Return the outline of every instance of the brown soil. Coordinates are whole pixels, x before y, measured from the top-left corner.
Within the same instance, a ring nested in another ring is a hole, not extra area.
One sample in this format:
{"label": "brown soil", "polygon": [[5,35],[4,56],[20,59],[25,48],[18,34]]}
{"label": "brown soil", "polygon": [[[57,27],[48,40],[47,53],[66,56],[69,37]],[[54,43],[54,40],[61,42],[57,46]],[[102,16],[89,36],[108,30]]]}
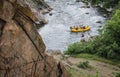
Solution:
{"label": "brown soil", "polygon": [[[77,58],[69,57],[65,58],[64,55],[58,54],[53,56],[55,57],[54,58],[58,60],[58,61],[61,60],[65,65],[70,67],[76,70],[78,71],[76,72],[83,72],[81,73],[85,75],[83,76],[96,75],[96,72],[98,72],[99,77],[115,77],[115,75],[113,75],[117,72],[120,72],[120,68],[116,66],[106,63],[94,60],[89,60],[82,58]],[[82,69],[83,68],[78,68],[77,65],[79,62],[86,62],[84,61],[89,61],[89,65],[93,67],[92,68]],[[72,76],[75,77],[84,77],[82,76]]]}

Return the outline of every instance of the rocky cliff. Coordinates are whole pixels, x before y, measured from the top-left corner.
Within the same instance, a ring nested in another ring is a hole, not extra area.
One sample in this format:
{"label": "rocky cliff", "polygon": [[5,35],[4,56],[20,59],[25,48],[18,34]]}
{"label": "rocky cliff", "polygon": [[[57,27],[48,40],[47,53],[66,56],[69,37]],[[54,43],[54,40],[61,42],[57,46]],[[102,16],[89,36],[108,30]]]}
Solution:
{"label": "rocky cliff", "polygon": [[32,12],[30,8],[30,7],[25,4],[24,3],[25,0],[0,0],[0,77],[69,77],[69,75],[68,73],[62,64],[63,63],[58,62],[58,63],[54,60],[52,56],[48,56],[45,51],[45,47],[46,49],[44,42],[43,42],[41,37],[38,33],[35,26],[35,22],[39,20],[38,19]]}

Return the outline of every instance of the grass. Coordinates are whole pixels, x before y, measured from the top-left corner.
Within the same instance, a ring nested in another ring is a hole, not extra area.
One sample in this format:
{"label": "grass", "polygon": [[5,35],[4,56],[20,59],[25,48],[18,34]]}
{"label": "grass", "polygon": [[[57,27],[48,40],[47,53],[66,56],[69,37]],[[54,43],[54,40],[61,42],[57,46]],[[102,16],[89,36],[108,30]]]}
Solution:
{"label": "grass", "polygon": [[89,61],[85,61],[83,62],[79,62],[79,64],[77,66],[80,68],[86,69],[87,68],[91,68],[90,64],[89,66]]}
{"label": "grass", "polygon": [[74,69],[70,69],[69,67],[68,72],[70,73],[71,77],[85,77],[87,76],[80,71]]}
{"label": "grass", "polygon": [[90,60],[95,60],[100,61],[106,63],[107,63],[118,66],[119,68],[120,66],[120,61],[116,60],[110,60],[100,57],[99,57],[95,55],[88,54],[82,53],[83,54],[72,55],[72,57],[79,58],[84,58]]}
{"label": "grass", "polygon": [[67,69],[71,76],[72,77],[99,77],[99,74],[97,70],[95,75],[89,75],[84,72],[84,74],[82,71],[76,70],[72,68],[69,68]]}

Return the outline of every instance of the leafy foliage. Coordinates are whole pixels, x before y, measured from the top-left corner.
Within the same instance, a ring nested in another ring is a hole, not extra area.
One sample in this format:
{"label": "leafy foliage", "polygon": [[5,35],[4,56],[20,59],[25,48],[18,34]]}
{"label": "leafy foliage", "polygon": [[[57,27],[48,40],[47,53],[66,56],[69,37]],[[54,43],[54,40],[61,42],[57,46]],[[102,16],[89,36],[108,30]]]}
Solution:
{"label": "leafy foliage", "polygon": [[115,75],[115,77],[120,77],[120,72],[117,72]]}
{"label": "leafy foliage", "polygon": [[119,4],[119,2],[120,0],[91,0],[92,4],[101,4],[105,7],[114,7]]}
{"label": "leafy foliage", "polygon": [[104,57],[108,59],[115,59],[120,60],[120,55],[119,57],[120,53],[120,38],[119,40],[120,36],[120,10],[117,10],[114,14],[112,18],[110,19],[112,20],[108,20],[106,24],[102,30],[100,36],[96,37],[92,39],[87,42],[78,42],[73,44],[69,46],[67,50],[64,52],[67,54],[71,54],[69,55],[83,53],[88,53],[93,54]]}
{"label": "leafy foliage", "polygon": [[86,62],[80,62],[77,66],[80,68],[84,68],[84,69],[92,67],[90,66],[88,61],[84,61]]}

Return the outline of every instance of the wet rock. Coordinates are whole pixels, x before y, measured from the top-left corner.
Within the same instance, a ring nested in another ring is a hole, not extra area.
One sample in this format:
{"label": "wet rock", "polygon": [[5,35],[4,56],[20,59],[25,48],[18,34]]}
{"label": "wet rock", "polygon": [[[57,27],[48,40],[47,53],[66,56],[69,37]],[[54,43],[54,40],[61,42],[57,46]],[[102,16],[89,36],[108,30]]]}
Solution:
{"label": "wet rock", "polygon": [[81,8],[90,8],[90,6],[88,5],[84,6],[81,6]]}
{"label": "wet rock", "polygon": [[40,22],[38,21],[36,21],[35,24],[40,24]]}
{"label": "wet rock", "polygon": [[41,12],[40,10],[41,14],[45,14],[50,12],[51,11],[47,9],[43,9]]}
{"label": "wet rock", "polygon": [[102,21],[96,21],[96,23],[102,23]]}
{"label": "wet rock", "polygon": [[82,34],[81,33],[81,37],[84,37],[86,35]]}
{"label": "wet rock", "polygon": [[106,9],[108,12],[112,12],[113,10],[113,8],[108,8]]}
{"label": "wet rock", "polygon": [[21,0],[13,5],[12,2],[14,2],[14,0],[0,0],[0,3],[4,3],[1,5],[0,6],[0,77],[70,77],[69,73],[66,70],[63,64],[59,62],[58,63],[54,60],[52,56],[48,56],[45,51],[46,46],[45,45],[41,37],[37,31],[35,26],[34,26],[36,21],[38,20],[34,14],[32,12],[30,8],[20,4],[18,3],[23,0]]}
{"label": "wet rock", "polygon": [[80,2],[82,0],[76,0],[76,2]]}
{"label": "wet rock", "polygon": [[54,13],[49,13],[50,16],[54,15],[52,14]]}
{"label": "wet rock", "polygon": [[84,13],[87,14],[89,14],[89,12]]}
{"label": "wet rock", "polygon": [[40,21],[40,24],[44,24],[42,25],[47,24],[48,24],[49,20],[48,22],[48,19],[43,19],[45,20]]}
{"label": "wet rock", "polygon": [[86,8],[90,8],[90,5],[89,7],[88,4]]}
{"label": "wet rock", "polygon": [[87,0],[76,0],[76,2],[82,2],[88,5],[89,3],[89,1]]}
{"label": "wet rock", "polygon": [[39,16],[40,20],[39,18],[40,22],[41,25],[48,24],[49,21],[47,21],[49,20],[43,17],[40,18]]}
{"label": "wet rock", "polygon": [[98,26],[101,28],[103,26]]}
{"label": "wet rock", "polygon": [[74,5],[74,3],[69,3],[68,1],[67,5]]}
{"label": "wet rock", "polygon": [[107,17],[106,13],[105,15],[104,13],[103,17]]}

